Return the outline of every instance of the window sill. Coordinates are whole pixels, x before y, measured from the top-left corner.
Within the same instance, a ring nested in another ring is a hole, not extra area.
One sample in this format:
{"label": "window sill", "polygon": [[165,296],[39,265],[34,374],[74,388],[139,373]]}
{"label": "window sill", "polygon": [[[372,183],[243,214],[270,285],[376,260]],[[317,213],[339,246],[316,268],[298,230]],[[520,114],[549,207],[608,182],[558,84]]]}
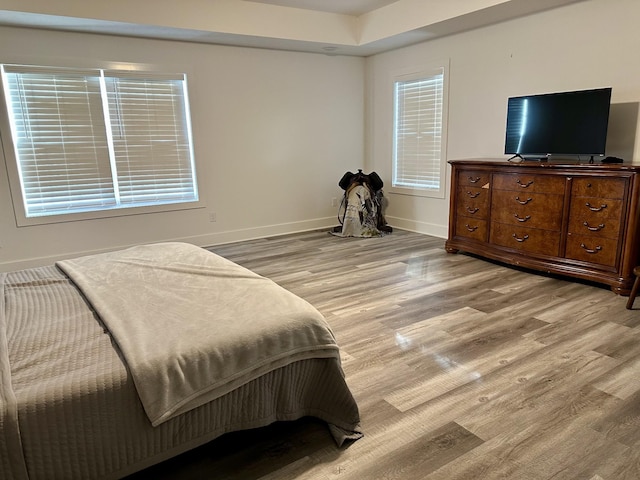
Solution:
{"label": "window sill", "polygon": [[149,206],[132,207],[76,213],[39,216],[33,217],[29,217],[16,213],[16,222],[18,227],[32,226],[99,219],[129,216],[136,215],[205,208],[207,206],[201,201],[189,202]]}
{"label": "window sill", "polygon": [[444,189],[416,189],[396,187],[391,187],[385,190],[386,192],[391,194],[411,196],[432,198],[436,198],[441,199],[445,198]]}

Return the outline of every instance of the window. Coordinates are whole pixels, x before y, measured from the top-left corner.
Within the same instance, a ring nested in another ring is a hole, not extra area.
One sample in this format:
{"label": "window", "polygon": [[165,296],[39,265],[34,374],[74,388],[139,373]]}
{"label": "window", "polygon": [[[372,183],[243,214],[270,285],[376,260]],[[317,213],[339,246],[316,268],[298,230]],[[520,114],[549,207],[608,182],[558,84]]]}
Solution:
{"label": "window", "polygon": [[446,152],[446,116],[447,94],[445,79],[447,71],[447,67],[437,67],[421,72],[402,75],[394,77],[393,86],[394,106],[392,188],[394,192],[444,198],[444,179]]}
{"label": "window", "polygon": [[188,100],[185,76],[125,71],[85,70],[11,65],[2,65],[2,80],[13,145],[9,150],[13,151],[26,218],[112,210],[134,207],[178,204],[198,201],[188,107]]}

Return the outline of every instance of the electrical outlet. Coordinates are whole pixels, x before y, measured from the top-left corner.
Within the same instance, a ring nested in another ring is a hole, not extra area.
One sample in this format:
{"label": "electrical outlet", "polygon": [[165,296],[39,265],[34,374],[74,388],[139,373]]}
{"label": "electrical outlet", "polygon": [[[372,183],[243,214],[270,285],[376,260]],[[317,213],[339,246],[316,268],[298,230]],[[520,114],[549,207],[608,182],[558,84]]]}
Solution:
{"label": "electrical outlet", "polygon": [[211,212],[209,215],[209,221],[212,222],[216,222],[217,220],[216,214],[215,212]]}
{"label": "electrical outlet", "polygon": [[338,203],[338,201],[336,197],[333,197],[331,202],[331,206],[333,207],[337,207]]}

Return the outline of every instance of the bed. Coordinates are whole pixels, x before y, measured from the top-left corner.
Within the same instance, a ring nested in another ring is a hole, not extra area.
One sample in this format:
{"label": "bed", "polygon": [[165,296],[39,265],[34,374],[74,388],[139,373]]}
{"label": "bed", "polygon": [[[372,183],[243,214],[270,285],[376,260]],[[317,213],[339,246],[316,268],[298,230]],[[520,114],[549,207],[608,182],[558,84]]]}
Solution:
{"label": "bed", "polygon": [[333,334],[320,313],[305,301],[263,277],[197,246],[174,242],[137,246],[125,250],[62,261],[50,266],[0,274],[0,478],[21,479],[120,478],[205,443],[225,433],[311,416],[325,421],[338,446],[361,437],[358,407],[344,379],[338,347]]}

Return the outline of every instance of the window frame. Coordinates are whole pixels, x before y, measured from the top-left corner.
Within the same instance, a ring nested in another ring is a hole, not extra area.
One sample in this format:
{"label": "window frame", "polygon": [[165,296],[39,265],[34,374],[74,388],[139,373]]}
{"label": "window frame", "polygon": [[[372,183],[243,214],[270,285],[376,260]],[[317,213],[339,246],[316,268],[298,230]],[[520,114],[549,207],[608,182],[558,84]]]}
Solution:
{"label": "window frame", "polygon": [[[392,109],[391,116],[391,153],[390,157],[391,177],[390,186],[387,190],[391,193],[421,197],[440,198],[445,198],[446,188],[447,142],[449,83],[449,59],[445,59],[397,70],[391,73],[389,88]],[[419,187],[413,188],[395,185],[395,180],[397,156],[397,116],[396,83],[431,78],[439,74],[443,75],[442,90],[441,121],[440,150],[440,156],[438,168],[439,176],[439,188]]]}
{"label": "window frame", "polygon": [[[95,70],[119,70],[126,73],[135,74],[140,73],[161,78],[175,74],[167,72],[182,72],[185,84],[185,104],[190,146],[191,164],[193,171],[193,189],[197,200],[153,205],[128,206],[79,212],[33,216],[27,216],[25,201],[23,197],[21,174],[14,142],[6,95],[5,87],[0,78],[0,147],[4,156],[10,192],[17,227],[62,223],[105,218],[123,217],[135,215],[206,208],[206,204],[201,200],[199,184],[198,167],[196,160],[188,91],[187,73],[185,68],[168,68],[160,66],[141,64],[103,62],[103,64],[84,65],[81,61],[79,66],[70,66],[63,62],[57,65],[47,61],[49,67],[56,69]],[[22,65],[28,68],[39,68],[45,63],[7,61],[5,65]]]}

